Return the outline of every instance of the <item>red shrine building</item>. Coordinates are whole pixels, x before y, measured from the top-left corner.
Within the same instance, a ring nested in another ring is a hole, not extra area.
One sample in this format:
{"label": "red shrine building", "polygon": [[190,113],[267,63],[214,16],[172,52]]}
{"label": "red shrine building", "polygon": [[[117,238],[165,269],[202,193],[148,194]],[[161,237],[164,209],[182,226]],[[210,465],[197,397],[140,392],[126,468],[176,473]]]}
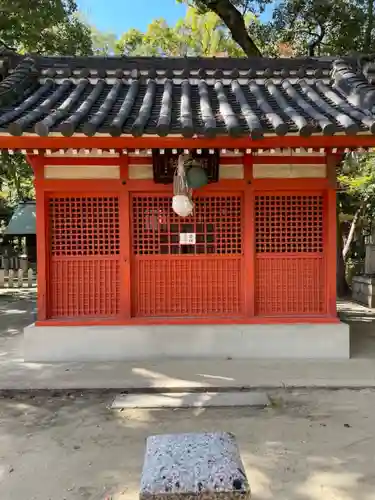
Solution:
{"label": "red shrine building", "polygon": [[[372,64],[348,58],[252,59],[24,57],[6,52],[1,55],[0,112],[0,149],[24,152],[35,173],[37,215],[38,299],[36,323],[24,329],[26,361],[153,359],[169,357],[266,358],[349,358],[349,327],[339,322],[336,311],[336,167],[345,152],[375,145],[375,86],[372,80]],[[173,179],[180,154],[190,155],[208,180],[193,191],[194,210],[189,216],[181,216],[172,211]]]}

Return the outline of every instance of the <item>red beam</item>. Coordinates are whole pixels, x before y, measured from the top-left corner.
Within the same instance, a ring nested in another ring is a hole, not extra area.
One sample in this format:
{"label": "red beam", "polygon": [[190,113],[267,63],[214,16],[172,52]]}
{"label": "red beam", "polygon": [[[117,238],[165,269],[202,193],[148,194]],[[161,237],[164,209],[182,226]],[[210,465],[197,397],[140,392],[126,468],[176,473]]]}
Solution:
{"label": "red beam", "polygon": [[73,148],[77,149],[86,148],[118,149],[129,148],[145,149],[160,148],[186,148],[190,149],[199,148],[236,148],[240,149],[253,148],[318,148],[375,147],[375,135],[362,135],[354,136],[340,135],[327,137],[318,135],[307,138],[296,136],[287,136],[283,137],[271,136],[255,142],[250,138],[233,138],[225,136],[211,139],[199,138],[186,139],[179,137],[145,137],[135,138],[130,136],[118,137],[88,137],[84,136],[62,137],[42,137],[30,135],[19,137],[4,135],[0,137],[0,148],[5,149],[66,149]]}

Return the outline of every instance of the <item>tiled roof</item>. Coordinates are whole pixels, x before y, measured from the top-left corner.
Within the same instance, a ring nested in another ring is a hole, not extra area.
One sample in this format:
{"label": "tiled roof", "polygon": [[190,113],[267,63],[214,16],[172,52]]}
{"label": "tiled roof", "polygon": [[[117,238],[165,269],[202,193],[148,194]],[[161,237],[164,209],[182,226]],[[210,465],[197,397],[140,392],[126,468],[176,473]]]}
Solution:
{"label": "tiled roof", "polygon": [[36,234],[36,206],[35,201],[27,201],[19,203],[11,218],[9,223],[4,232],[5,235],[11,236],[27,235],[32,234]]}
{"label": "tiled roof", "polygon": [[92,136],[96,134],[123,135],[172,135],[213,137],[226,135],[235,136],[250,136],[256,140],[267,134],[285,135],[294,134],[307,137],[314,133],[329,135],[344,133],[351,135],[361,132],[375,134],[375,86],[372,82],[371,63],[363,66],[354,59],[315,58],[283,59],[180,58],[176,59],[156,58],[95,57],[83,58],[59,57],[24,57],[0,54],[0,71],[4,77],[0,85],[0,132],[18,136],[24,133],[33,133],[43,136],[57,133],[67,137],[77,133]]}

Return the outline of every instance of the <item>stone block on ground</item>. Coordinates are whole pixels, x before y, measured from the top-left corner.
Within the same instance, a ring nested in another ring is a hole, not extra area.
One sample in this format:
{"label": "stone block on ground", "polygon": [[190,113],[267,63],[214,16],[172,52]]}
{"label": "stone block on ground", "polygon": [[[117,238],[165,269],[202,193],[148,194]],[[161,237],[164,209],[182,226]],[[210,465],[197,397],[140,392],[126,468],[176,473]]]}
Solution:
{"label": "stone block on ground", "polygon": [[177,499],[189,500],[200,498],[207,500],[244,500],[250,499],[250,489],[236,442],[235,438],[231,433],[219,432],[215,433],[196,433],[150,436],[147,440],[146,451],[141,480],[140,500],[179,500]]}

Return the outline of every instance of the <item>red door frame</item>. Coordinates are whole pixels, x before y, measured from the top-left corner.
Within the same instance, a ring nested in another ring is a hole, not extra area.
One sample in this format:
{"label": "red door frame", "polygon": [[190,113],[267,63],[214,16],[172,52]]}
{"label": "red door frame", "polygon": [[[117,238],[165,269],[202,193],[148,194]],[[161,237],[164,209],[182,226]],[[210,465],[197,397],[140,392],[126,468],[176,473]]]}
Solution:
{"label": "red door frame", "polygon": [[[179,259],[206,260],[241,259],[241,267],[240,276],[242,291],[241,290],[242,301],[242,313],[234,317],[233,315],[229,316],[224,314],[219,316],[203,318],[200,316],[193,317],[194,320],[204,319],[216,323],[226,319],[245,319],[247,315],[246,312],[246,297],[245,262],[245,229],[244,218],[242,215],[241,226],[241,233],[242,241],[241,245],[242,251],[241,255],[235,254],[228,256],[218,254],[192,255],[169,255],[169,257],[175,260]],[[196,192],[197,196],[224,196],[237,195],[241,197],[241,211],[244,215],[244,200],[245,194],[244,189],[240,190],[236,189],[224,190],[224,188],[218,189],[219,185],[213,190],[208,186]],[[164,257],[163,256],[155,255],[143,257],[135,257],[133,250],[133,234],[130,230],[131,262],[131,275],[135,277],[137,264],[141,260],[151,260],[156,262]],[[135,191],[129,192],[129,202],[131,203],[134,195],[142,195],[147,196],[151,194],[152,197],[163,196],[168,196],[172,198],[173,193],[172,188],[168,189],[162,184],[162,191]],[[155,318],[139,317],[133,314],[132,317],[136,322],[142,319],[149,321],[155,319],[156,321],[163,320],[167,325],[170,321],[168,317]],[[133,284],[131,293],[132,301],[132,313],[134,312],[137,301],[136,285]],[[182,317],[176,320],[184,321]],[[242,183],[242,188],[244,187],[244,183]]]}
{"label": "red door frame", "polygon": [[[165,320],[131,318],[131,280],[130,257],[131,244],[130,231],[130,192],[144,192],[161,193],[166,187],[147,180],[129,180],[128,175],[128,156],[124,155],[116,158],[48,158],[33,155],[27,158],[34,169],[37,205],[38,269],[38,325],[44,325],[133,324],[166,324]],[[124,285],[121,289],[121,315],[118,319],[105,321],[83,321],[79,319],[72,321],[48,321],[48,289],[47,282],[49,274],[48,265],[48,244],[46,210],[46,194],[51,191],[68,191],[72,193],[81,191],[110,192],[119,194],[122,218],[120,273],[124,278]],[[327,196],[326,229],[327,257],[326,282],[327,316],[295,318],[254,318],[254,267],[255,263],[254,232],[250,223],[244,226],[245,281],[252,286],[246,288],[245,299],[247,317],[243,319],[222,319],[214,323],[282,323],[306,322],[315,323],[337,322],[336,307],[336,190],[329,179],[287,179],[268,180],[252,178],[252,165],[255,158],[251,155],[244,155],[245,176],[244,180],[225,180],[207,187],[207,192],[244,191],[244,207],[245,213],[244,222],[253,220],[253,203],[255,190],[305,190],[307,184],[309,189],[323,190]],[[64,180],[45,180],[43,173],[45,164],[62,164],[62,160],[65,164],[77,165],[98,164],[120,164],[120,180],[78,180],[73,182]],[[212,319],[199,318],[195,320],[171,320],[169,324],[200,323],[213,324]],[[283,157],[275,158],[273,163],[289,163],[290,159]],[[313,157],[308,163],[314,163]]]}

